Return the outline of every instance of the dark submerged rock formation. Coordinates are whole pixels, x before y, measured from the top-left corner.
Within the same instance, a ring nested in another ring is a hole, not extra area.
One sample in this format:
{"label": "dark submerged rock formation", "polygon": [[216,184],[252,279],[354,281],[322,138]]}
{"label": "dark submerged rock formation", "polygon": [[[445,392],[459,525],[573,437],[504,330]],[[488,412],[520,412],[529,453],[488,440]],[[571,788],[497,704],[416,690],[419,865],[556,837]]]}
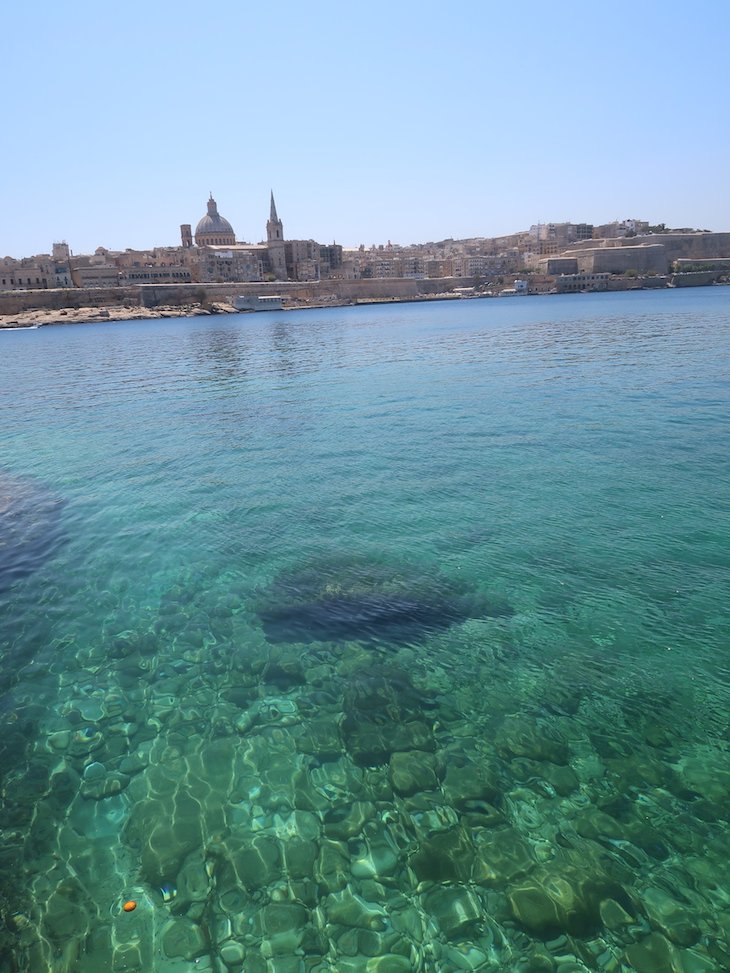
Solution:
{"label": "dark submerged rock formation", "polygon": [[61,522],[62,500],[43,484],[31,478],[15,477],[0,470],[0,591],[6,590],[18,581],[32,574],[54,555],[64,539]]}
{"label": "dark submerged rock formation", "polygon": [[471,618],[511,613],[504,604],[488,604],[467,585],[448,578],[431,568],[407,566],[358,558],[336,558],[329,560],[317,560],[303,567],[290,569],[279,574],[259,598],[257,612],[267,638],[273,642],[300,642],[353,640],[410,643],[423,641],[430,634]]}

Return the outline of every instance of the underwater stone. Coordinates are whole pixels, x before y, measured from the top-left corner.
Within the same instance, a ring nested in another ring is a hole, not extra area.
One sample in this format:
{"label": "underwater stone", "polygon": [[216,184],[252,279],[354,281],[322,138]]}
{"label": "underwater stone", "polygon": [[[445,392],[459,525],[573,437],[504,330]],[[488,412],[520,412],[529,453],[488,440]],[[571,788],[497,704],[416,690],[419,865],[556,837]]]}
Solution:
{"label": "underwater stone", "polygon": [[323,893],[338,891],[344,888],[350,880],[349,857],[347,846],[338,842],[325,839],[321,842],[316,874],[317,880],[322,889]]}
{"label": "underwater stone", "polygon": [[[176,889],[173,911],[178,914],[186,912],[192,903],[205,901],[209,893],[210,879],[202,862],[198,861],[187,861],[177,876]],[[166,885],[166,889],[172,886]]]}
{"label": "underwater stone", "polygon": [[394,790],[405,796],[412,795],[418,791],[431,790],[438,786],[437,769],[436,759],[432,754],[420,751],[393,753],[390,760],[389,773],[390,782]]}
{"label": "underwater stone", "polygon": [[277,836],[284,841],[296,838],[313,841],[319,837],[321,828],[319,819],[312,813],[301,810],[296,810],[286,816],[274,814],[274,826]]}
{"label": "underwater stone", "polygon": [[423,908],[435,919],[444,935],[451,940],[461,938],[482,920],[482,908],[479,899],[470,889],[460,886],[451,886],[446,888],[436,887],[423,896]]}
{"label": "underwater stone", "polygon": [[345,840],[355,837],[361,833],[364,826],[375,814],[375,808],[373,803],[357,801],[350,804],[335,808],[328,812],[324,818],[324,832],[327,837],[336,839]]}
{"label": "underwater stone", "polygon": [[314,755],[320,760],[330,760],[338,757],[343,752],[343,745],[338,726],[334,719],[330,720],[310,720],[303,729],[301,733],[297,735],[296,744],[298,752]]}
{"label": "underwater stone", "polygon": [[600,917],[603,924],[609,930],[614,931],[633,924],[635,920],[619,903],[614,900],[609,898],[604,900],[600,903],[599,910]]}
{"label": "underwater stone", "polygon": [[509,890],[508,897],[515,919],[528,930],[539,935],[549,935],[560,930],[564,927],[564,919],[556,904],[540,885],[530,884]]}
{"label": "underwater stone", "polygon": [[365,973],[412,973],[412,965],[409,958],[395,954],[385,954],[371,958],[367,962],[365,968]]}
{"label": "underwater stone", "polygon": [[376,905],[367,901],[347,888],[339,892],[330,893],[325,900],[324,905],[325,912],[328,922],[352,928],[358,928],[381,931],[387,926],[387,916],[383,909]]}
{"label": "underwater stone", "polygon": [[441,961],[447,969],[455,971],[487,971],[495,968],[485,952],[470,943],[465,943],[460,945],[447,945],[443,947],[441,954]]}
{"label": "underwater stone", "polygon": [[107,773],[106,768],[102,763],[94,761],[86,766],[83,772],[83,781],[89,781],[103,779]]}
{"label": "underwater stone", "polygon": [[613,898],[630,908],[630,900],[621,886],[601,871],[601,866],[585,856],[585,849],[570,862],[555,858],[548,865],[538,866],[518,887],[514,887],[507,893],[514,917],[530,931],[543,935],[555,935],[566,933],[575,936],[593,936],[601,926],[600,905],[604,899]]}
{"label": "underwater stone", "polygon": [[393,666],[374,665],[369,669],[361,668],[350,677],[343,703],[345,715],[341,725],[343,741],[354,762],[361,766],[372,766],[386,763],[393,752],[418,750],[435,751],[435,743],[432,730],[424,721],[423,714],[429,707],[430,701],[412,685],[409,675]]}
{"label": "underwater stone", "polygon": [[443,882],[448,881],[468,881],[471,875],[471,870],[474,857],[474,847],[470,837],[464,829],[460,827],[430,835],[411,857],[410,864],[419,881]]}
{"label": "underwater stone", "polygon": [[508,828],[480,833],[477,838],[477,850],[474,862],[472,877],[475,882],[492,887],[500,887],[525,875],[534,867],[535,861],[529,846],[515,829]]}
{"label": "underwater stone", "polygon": [[342,726],[345,745],[353,760],[359,766],[367,767],[387,763],[391,754],[397,751],[423,750],[432,752],[435,748],[432,731],[421,721],[414,721],[407,723],[389,723],[378,725],[361,721],[356,721],[350,716],[346,716]]}
{"label": "underwater stone", "polygon": [[241,847],[237,848],[231,855],[231,860],[240,881],[245,887],[251,891],[270,885],[281,876],[281,867],[279,846],[275,840],[264,835],[257,835]]}
{"label": "underwater stone", "polygon": [[286,840],[283,844],[283,853],[286,872],[290,879],[304,879],[311,875],[319,852],[317,844],[313,841],[297,837]]}
{"label": "underwater stone", "polygon": [[[270,957],[266,960],[261,962],[266,964],[259,967],[254,965],[249,957],[245,973],[309,973],[304,964],[304,960],[300,956],[275,955]],[[262,944],[262,954],[263,952],[266,944]]]}
{"label": "underwater stone", "polygon": [[343,757],[336,760],[325,761],[318,766],[312,767],[310,774],[311,781],[314,787],[330,802],[337,799],[344,799],[354,796],[359,796],[363,791],[363,771],[359,768],[354,766],[349,759]]}
{"label": "underwater stone", "polygon": [[552,973],[555,969],[555,963],[551,955],[542,947],[536,945],[532,945],[530,953],[516,968],[520,973]]}
{"label": "underwater stone", "polygon": [[683,968],[679,954],[663,935],[652,933],[640,942],[633,944],[626,949],[626,957],[637,973],[683,973]]}
{"label": "underwater stone", "polygon": [[303,568],[296,568],[281,572],[260,596],[257,609],[266,638],[273,642],[349,641],[374,639],[404,643],[421,641],[432,632],[445,629],[475,614],[489,613],[486,602],[479,604],[471,591],[462,583],[450,580],[433,569],[415,569],[408,565],[391,565],[354,557],[311,561]]}
{"label": "underwater stone", "polygon": [[303,906],[297,903],[283,902],[271,902],[262,908],[256,917],[255,927],[259,935],[264,935],[268,937],[274,937],[295,931],[301,933],[309,918],[309,913]]}
{"label": "underwater stone", "polygon": [[140,944],[135,942],[129,942],[115,945],[112,956],[112,973],[141,973],[144,968],[144,963]]}
{"label": "underwater stone", "polygon": [[100,731],[92,726],[87,726],[73,733],[69,747],[70,754],[74,757],[85,757],[101,747],[104,741],[103,737]]}
{"label": "underwater stone", "polygon": [[271,658],[264,666],[261,676],[265,683],[273,685],[283,692],[306,683],[304,668],[300,659],[296,657],[288,657],[282,653]]}
{"label": "underwater stone", "polygon": [[164,929],[162,935],[162,948],[165,955],[170,959],[179,958],[190,961],[194,960],[206,951],[206,941],[200,926],[186,918],[178,918],[171,921]]}
{"label": "underwater stone", "polygon": [[476,829],[493,828],[505,822],[504,814],[488,802],[481,800],[467,800],[462,802],[461,809],[461,821],[465,826]]}
{"label": "underwater stone", "polygon": [[245,951],[242,944],[233,940],[229,940],[221,945],[220,950],[220,954],[221,958],[226,965],[233,968],[238,967],[239,969],[245,957]]}
{"label": "underwater stone", "polygon": [[0,471],[0,552],[0,591],[4,590],[36,571],[57,552],[64,541],[61,520],[63,502],[45,485],[31,478],[19,477]]}
{"label": "underwater stone", "polygon": [[[713,959],[704,954],[692,949],[686,949],[681,951],[681,960],[683,973],[715,973],[718,967]],[[723,965],[727,966],[727,962]]]}
{"label": "underwater stone", "polygon": [[101,777],[97,777],[83,780],[80,790],[82,796],[87,799],[102,800],[106,798],[115,796],[125,789],[129,783],[130,778],[127,776],[118,772],[114,772]]}
{"label": "underwater stone", "polygon": [[641,894],[641,900],[650,922],[672,941],[679,946],[690,946],[697,942],[700,935],[700,930],[694,922],[691,913],[662,889],[655,887],[649,887]]}
{"label": "underwater stone", "polygon": [[[331,806],[333,795],[325,792],[314,784],[310,771],[300,766],[291,774],[292,800],[295,808],[313,813],[322,814]],[[342,796],[339,791],[336,796]]]}
{"label": "underwater stone", "polygon": [[374,837],[368,835],[367,839],[361,843],[361,847],[353,851],[351,863],[351,870],[354,877],[362,879],[380,879],[391,875],[396,871],[400,858],[399,852],[385,832]]}
{"label": "underwater stone", "polygon": [[552,787],[559,796],[565,797],[570,795],[579,785],[578,777],[569,765],[559,765],[546,761],[536,761],[523,757],[512,759],[509,766],[516,779],[525,782],[530,782],[534,780],[544,780]]}
{"label": "underwater stone", "polygon": [[219,900],[221,908],[227,913],[234,914],[238,914],[242,912],[248,901],[248,896],[243,888],[236,887],[226,888],[220,895]]}
{"label": "underwater stone", "polygon": [[148,766],[149,760],[139,752],[135,752],[124,757],[119,764],[119,768],[121,772],[129,776],[133,775],[142,771]]}
{"label": "underwater stone", "polygon": [[679,771],[680,780],[686,789],[695,792],[710,803],[727,804],[730,800],[730,758],[724,753],[714,750],[710,750],[705,753],[685,759]]}
{"label": "underwater stone", "polygon": [[408,802],[406,806],[412,823],[420,837],[427,837],[439,832],[450,830],[460,823],[460,817],[456,810],[449,805],[435,804],[433,800],[424,800],[425,795],[414,795]]}
{"label": "underwater stone", "polygon": [[48,738],[48,743],[51,749],[58,751],[61,751],[67,749],[71,740],[71,735],[70,731],[56,731],[58,732],[51,733]]}
{"label": "underwater stone", "polygon": [[[667,836],[666,831],[659,831],[639,819],[628,824],[626,836],[632,843],[648,855],[658,861],[664,861],[670,856],[670,851],[666,842]],[[672,842],[676,848],[678,844],[675,835],[672,835]]]}
{"label": "underwater stone", "polygon": [[89,930],[89,920],[85,911],[75,900],[79,890],[63,886],[52,894],[48,900],[43,916],[42,928],[48,938],[58,944],[66,945],[77,937],[84,936]]}
{"label": "underwater stone", "polygon": [[553,764],[565,765],[569,762],[570,752],[566,744],[556,738],[549,728],[525,717],[510,716],[506,718],[496,737],[496,743],[499,754],[508,757],[524,757],[537,761],[547,761]]}
{"label": "underwater stone", "polygon": [[591,807],[577,815],[574,821],[575,830],[581,836],[595,840],[600,839],[621,839],[626,836],[614,818],[595,807]]}
{"label": "underwater stone", "polygon": [[201,806],[186,794],[172,791],[161,798],[141,800],[132,807],[125,829],[125,837],[131,848],[139,850],[144,880],[157,889],[166,882],[175,879],[189,853],[203,844],[201,826]]}
{"label": "underwater stone", "polygon": [[495,766],[486,762],[482,763],[468,762],[461,765],[451,761],[447,766],[443,784],[443,791],[447,801],[458,808],[462,808],[475,801],[485,801],[489,803],[493,803],[499,800],[501,792],[498,780],[498,771]]}

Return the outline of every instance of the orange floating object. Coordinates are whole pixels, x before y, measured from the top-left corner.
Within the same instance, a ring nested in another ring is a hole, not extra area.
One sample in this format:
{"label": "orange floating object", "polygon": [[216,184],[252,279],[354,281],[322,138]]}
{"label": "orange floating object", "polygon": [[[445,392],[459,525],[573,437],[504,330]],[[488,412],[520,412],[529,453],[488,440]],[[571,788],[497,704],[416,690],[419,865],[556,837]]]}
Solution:
{"label": "orange floating object", "polygon": [[133,900],[128,900],[123,905],[123,911],[128,913],[134,911],[137,907],[137,902]]}

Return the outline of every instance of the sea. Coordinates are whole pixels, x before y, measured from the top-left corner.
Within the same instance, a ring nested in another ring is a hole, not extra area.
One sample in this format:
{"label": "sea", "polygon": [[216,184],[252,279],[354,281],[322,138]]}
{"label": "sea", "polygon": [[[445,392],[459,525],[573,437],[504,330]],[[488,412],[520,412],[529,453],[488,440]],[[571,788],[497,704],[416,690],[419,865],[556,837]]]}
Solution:
{"label": "sea", "polygon": [[706,973],[730,969],[730,728],[730,287],[393,304],[0,331],[0,971],[30,973],[489,973]]}

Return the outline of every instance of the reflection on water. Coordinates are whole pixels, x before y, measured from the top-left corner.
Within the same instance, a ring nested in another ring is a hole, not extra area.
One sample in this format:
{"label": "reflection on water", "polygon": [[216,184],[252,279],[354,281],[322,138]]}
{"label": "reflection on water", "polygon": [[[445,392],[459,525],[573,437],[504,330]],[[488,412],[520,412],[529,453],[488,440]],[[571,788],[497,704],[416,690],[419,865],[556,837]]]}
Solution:
{"label": "reflection on water", "polygon": [[5,433],[2,482],[40,485],[65,503],[52,509],[66,543],[55,544],[45,504],[14,507],[21,517],[0,536],[0,564],[24,550],[32,569],[13,573],[0,596],[0,830],[0,947],[4,968],[59,973],[244,969],[249,973],[367,973],[493,971],[706,973],[730,967],[725,869],[730,850],[726,591],[728,587],[728,291],[718,288],[688,294],[668,292],[351,309],[49,329],[0,335],[0,415]]}
{"label": "reflection on water", "polygon": [[220,383],[232,382],[240,377],[245,377],[247,350],[244,332],[236,328],[212,327],[198,330],[188,336],[192,352],[201,367],[208,370],[201,375],[199,379],[214,381]]}

